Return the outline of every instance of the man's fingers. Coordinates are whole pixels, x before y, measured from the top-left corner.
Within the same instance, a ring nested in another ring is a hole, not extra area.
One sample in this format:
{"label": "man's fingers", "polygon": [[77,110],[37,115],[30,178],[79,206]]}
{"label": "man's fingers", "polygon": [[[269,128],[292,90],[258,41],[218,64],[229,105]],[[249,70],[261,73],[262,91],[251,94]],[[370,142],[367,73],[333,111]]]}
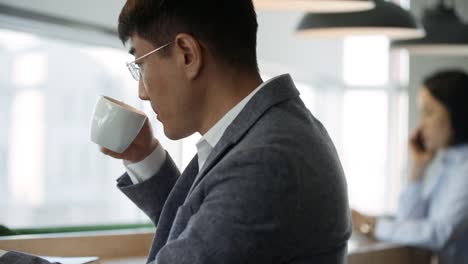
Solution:
{"label": "man's fingers", "polygon": [[102,147],[101,146],[100,151],[104,154],[110,156],[117,159],[123,159],[122,154],[114,152],[106,148]]}

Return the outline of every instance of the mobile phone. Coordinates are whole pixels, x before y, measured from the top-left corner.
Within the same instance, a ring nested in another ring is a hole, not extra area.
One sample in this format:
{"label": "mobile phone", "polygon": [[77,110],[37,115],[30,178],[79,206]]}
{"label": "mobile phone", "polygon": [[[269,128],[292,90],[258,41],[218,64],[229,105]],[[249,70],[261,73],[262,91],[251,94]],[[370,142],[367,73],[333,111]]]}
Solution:
{"label": "mobile phone", "polygon": [[416,144],[419,149],[423,151],[427,150],[426,149],[426,147],[423,136],[421,131],[420,130],[417,134],[416,139]]}

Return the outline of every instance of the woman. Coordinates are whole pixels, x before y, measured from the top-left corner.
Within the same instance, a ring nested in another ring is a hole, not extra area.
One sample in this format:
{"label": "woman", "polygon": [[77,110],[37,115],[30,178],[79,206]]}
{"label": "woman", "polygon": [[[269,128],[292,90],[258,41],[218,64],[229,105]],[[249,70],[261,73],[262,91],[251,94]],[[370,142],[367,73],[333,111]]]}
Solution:
{"label": "woman", "polygon": [[356,232],[372,236],[380,240],[424,248],[437,252],[440,264],[457,263],[468,263],[468,75],[462,71],[452,70],[436,73],[425,80],[419,94],[420,122],[419,126],[410,138],[410,146],[413,165],[408,185],[402,193],[397,214],[394,219],[368,216],[353,210],[353,225]]}

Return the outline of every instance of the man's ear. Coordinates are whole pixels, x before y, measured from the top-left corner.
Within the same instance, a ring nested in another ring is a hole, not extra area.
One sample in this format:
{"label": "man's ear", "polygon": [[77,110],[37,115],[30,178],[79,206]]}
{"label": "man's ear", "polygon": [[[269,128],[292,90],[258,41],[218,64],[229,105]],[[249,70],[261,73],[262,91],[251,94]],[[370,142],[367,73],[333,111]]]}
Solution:
{"label": "man's ear", "polygon": [[174,43],[177,56],[177,63],[183,68],[188,79],[195,79],[200,74],[203,64],[202,47],[199,41],[192,36],[185,33],[181,33],[176,36]]}

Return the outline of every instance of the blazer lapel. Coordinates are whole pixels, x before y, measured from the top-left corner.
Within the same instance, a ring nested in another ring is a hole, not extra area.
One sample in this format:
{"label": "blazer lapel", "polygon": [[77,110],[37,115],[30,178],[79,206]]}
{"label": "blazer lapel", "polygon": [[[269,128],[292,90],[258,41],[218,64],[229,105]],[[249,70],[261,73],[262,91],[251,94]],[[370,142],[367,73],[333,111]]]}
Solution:
{"label": "blazer lapel", "polygon": [[285,101],[299,96],[299,92],[296,88],[289,73],[278,77],[272,80],[262,88],[260,89],[228,127],[218,143],[208,157],[206,162],[199,172],[197,177],[188,194],[190,194],[207,173],[224,155],[231,147],[235,145],[255,122],[269,109],[275,105]]}
{"label": "blazer lapel", "polygon": [[148,260],[153,260],[156,256],[159,251],[167,242],[173,223],[175,217],[178,209],[184,202],[188,194],[188,191],[192,185],[196,176],[197,176],[199,170],[198,167],[198,155],[195,155],[184,171],[180,176],[168,197],[161,213],[160,219],[157,225],[156,233],[151,250],[149,255]]}

